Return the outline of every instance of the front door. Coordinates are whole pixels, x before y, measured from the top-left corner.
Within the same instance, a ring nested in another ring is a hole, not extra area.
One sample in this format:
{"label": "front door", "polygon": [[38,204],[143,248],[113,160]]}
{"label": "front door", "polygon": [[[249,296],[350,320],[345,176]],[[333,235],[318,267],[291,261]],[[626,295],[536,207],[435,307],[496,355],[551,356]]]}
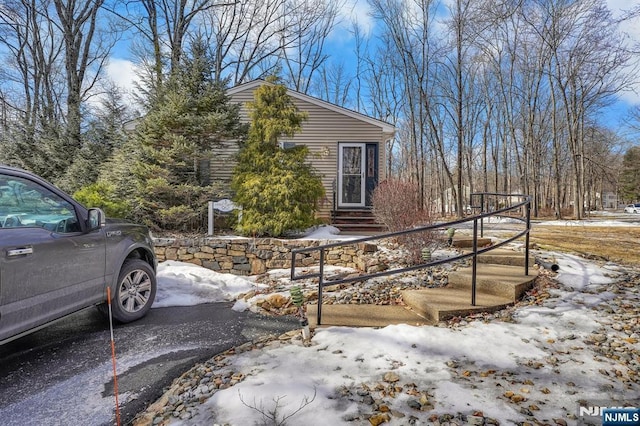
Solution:
{"label": "front door", "polygon": [[360,143],[339,143],[339,152],[338,201],[338,207],[365,207],[365,178],[364,174],[365,162],[365,148],[366,144]]}
{"label": "front door", "polygon": [[378,159],[377,144],[373,143],[339,143],[338,186],[338,207],[348,208],[349,207],[363,207],[371,205],[371,194],[377,183],[378,173],[377,163]]}

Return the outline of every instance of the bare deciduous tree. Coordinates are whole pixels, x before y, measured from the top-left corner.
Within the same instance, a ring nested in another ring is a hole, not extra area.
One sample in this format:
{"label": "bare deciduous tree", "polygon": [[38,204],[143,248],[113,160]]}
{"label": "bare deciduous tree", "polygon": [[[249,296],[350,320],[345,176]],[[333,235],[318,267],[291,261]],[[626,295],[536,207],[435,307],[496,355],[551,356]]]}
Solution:
{"label": "bare deciduous tree", "polygon": [[205,12],[218,8],[233,7],[241,2],[233,0],[220,0],[216,1],[206,0],[113,0],[104,7],[118,18],[125,29],[132,30],[137,34],[142,35],[142,40],[135,40],[133,50],[139,57],[138,59],[144,64],[147,75],[146,81],[148,92],[157,93],[165,79],[165,75],[169,75],[178,68],[185,48],[185,43],[192,34],[192,26],[201,20]]}
{"label": "bare deciduous tree", "polygon": [[317,0],[313,1],[301,0],[285,2],[286,8],[284,15],[285,21],[283,28],[284,35],[283,39],[284,43],[282,53],[282,66],[285,72],[283,78],[289,86],[302,93],[308,93],[315,74],[329,57],[324,47],[327,39],[335,27],[339,9],[345,4],[344,0]]}
{"label": "bare deciduous tree", "polygon": [[104,0],[95,0],[80,2],[73,0],[53,0],[57,16],[58,26],[63,43],[66,85],[66,125],[65,136],[57,150],[72,158],[82,145],[81,136],[82,114],[82,103],[90,94],[98,78],[112,46],[113,42],[109,42],[99,30],[98,15]]}
{"label": "bare deciduous tree", "polygon": [[3,47],[3,61],[5,65],[0,71],[0,79],[3,83],[0,92],[0,101],[3,111],[4,124],[2,157],[3,161],[29,169],[50,178],[55,177],[56,172],[52,164],[52,158],[47,158],[52,153],[45,144],[58,136],[63,114],[63,106],[64,80],[60,62],[63,52],[59,33],[53,19],[49,15],[50,2],[31,0],[6,1],[0,14],[0,43]]}
{"label": "bare deciduous tree", "polygon": [[214,59],[216,78],[220,80],[227,78],[235,85],[251,79],[263,77],[272,74],[277,64],[278,55],[284,44],[283,39],[283,25],[285,0],[266,0],[262,2],[251,1],[247,2],[240,2],[224,7],[209,10],[203,17],[204,24],[199,30],[210,45]]}

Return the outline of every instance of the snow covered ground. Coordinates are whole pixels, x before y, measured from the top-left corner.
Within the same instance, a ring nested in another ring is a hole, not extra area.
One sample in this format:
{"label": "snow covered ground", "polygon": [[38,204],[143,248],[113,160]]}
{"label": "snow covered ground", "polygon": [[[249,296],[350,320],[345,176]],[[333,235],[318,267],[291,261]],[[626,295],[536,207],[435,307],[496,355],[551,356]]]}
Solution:
{"label": "snow covered ground", "polygon": [[[563,424],[577,424],[580,403],[621,404],[626,401],[640,407],[640,271],[621,268],[613,264],[598,264],[568,254],[546,253],[557,261],[561,270],[548,287],[540,290],[539,300],[512,308],[510,316],[482,316],[436,327],[390,326],[380,329],[334,327],[317,330],[309,345],[275,342],[262,349],[245,352],[227,359],[225,369],[243,379],[233,386],[217,391],[183,419],[173,418],[169,424],[182,425],[218,424],[245,425],[285,420],[288,425],[366,424],[427,424],[452,418],[460,424]],[[190,265],[174,263],[160,266],[159,282],[161,288],[171,282],[180,283],[158,293],[158,306],[166,305],[171,298],[187,300],[187,295],[197,293],[198,300],[228,300],[256,284],[249,280],[219,274]],[[236,309],[251,308],[250,304],[242,303]]]}
{"label": "snow covered ground", "polygon": [[[273,341],[262,348],[224,357],[224,364],[216,374],[228,372],[241,379],[234,386],[213,392],[210,398],[196,398],[197,404],[186,418],[170,416],[165,420],[174,425],[228,424],[233,425],[269,424],[269,415],[290,425],[368,425],[383,421],[390,425],[431,424],[433,420],[457,417],[458,424],[537,424],[577,424],[578,401],[631,401],[640,406],[640,271],[621,268],[612,264],[599,264],[574,256],[557,253],[543,253],[560,264],[560,273],[528,303],[522,303],[508,311],[508,315],[482,316],[434,327],[391,326],[380,329],[361,329],[335,327],[317,330],[308,346],[299,341]],[[254,279],[216,273],[190,264],[164,261],[159,267],[157,295],[154,308],[233,300],[249,291],[266,289]],[[113,395],[103,395],[69,411],[100,424],[113,412]],[[40,395],[44,399],[50,393],[68,396],[69,401],[92,380],[100,384],[108,380],[112,365],[106,365],[92,377],[73,379]],[[328,239],[353,238],[336,235],[332,227],[323,227],[305,238]],[[234,309],[254,309],[260,296],[235,304]],[[631,224],[606,220],[606,226],[640,226],[640,222]],[[133,367],[119,359],[118,372],[122,374]],[[277,279],[288,276],[288,270],[272,272]],[[59,414],[40,413],[54,420]]]}

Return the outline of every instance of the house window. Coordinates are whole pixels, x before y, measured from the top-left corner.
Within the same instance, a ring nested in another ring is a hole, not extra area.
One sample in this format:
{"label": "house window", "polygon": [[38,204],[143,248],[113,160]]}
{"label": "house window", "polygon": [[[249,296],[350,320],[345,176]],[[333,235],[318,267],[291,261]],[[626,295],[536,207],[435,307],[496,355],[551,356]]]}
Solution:
{"label": "house window", "polygon": [[206,186],[210,185],[211,181],[211,163],[209,159],[202,159],[199,161],[198,176],[198,180],[201,186]]}
{"label": "house window", "polygon": [[280,148],[284,149],[285,150],[294,148],[297,145],[293,142],[285,141],[280,141],[279,144]]}
{"label": "house window", "polygon": [[374,146],[367,146],[367,177],[371,177],[369,178],[375,177],[376,165],[376,150]]}

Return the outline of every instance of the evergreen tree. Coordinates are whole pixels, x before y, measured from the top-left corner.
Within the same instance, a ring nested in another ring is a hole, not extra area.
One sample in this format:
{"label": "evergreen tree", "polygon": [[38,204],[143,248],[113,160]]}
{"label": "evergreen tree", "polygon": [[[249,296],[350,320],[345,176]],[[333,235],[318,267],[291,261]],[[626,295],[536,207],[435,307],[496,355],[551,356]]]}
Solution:
{"label": "evergreen tree", "polygon": [[133,218],[147,223],[157,229],[188,231],[197,231],[203,228],[206,220],[207,201],[213,199],[220,190],[208,184],[209,171],[206,163],[221,140],[241,139],[246,131],[239,118],[239,106],[230,104],[226,92],[225,84],[215,81],[211,76],[211,63],[204,43],[196,40],[193,45],[191,54],[185,58],[181,69],[174,72],[148,113],[137,128],[133,145],[127,148],[137,156],[132,170],[134,182]]}
{"label": "evergreen tree", "polygon": [[299,112],[283,86],[270,84],[261,86],[254,92],[254,102],[248,104],[251,121],[248,137],[238,154],[238,160],[232,180],[232,188],[235,192],[234,201],[243,206],[242,219],[238,226],[239,231],[247,235],[258,235],[281,236],[287,231],[304,229],[316,223],[315,214],[317,202],[325,193],[320,178],[306,161],[308,149],[305,145],[284,149],[279,146],[279,139],[284,136],[291,137],[301,129],[302,123],[308,116],[304,113]]}
{"label": "evergreen tree", "polygon": [[619,184],[621,198],[627,202],[635,202],[640,201],[640,147],[631,147],[625,154],[623,159],[622,168]]}
{"label": "evergreen tree", "polygon": [[131,118],[128,107],[125,103],[121,90],[115,86],[111,86],[107,90],[93,119],[89,122],[87,131],[82,134],[82,145],[63,177],[55,182],[62,188],[69,192],[73,192],[96,182],[99,176],[103,163],[109,160],[115,150],[122,146],[126,138],[123,127],[125,122]]}
{"label": "evergreen tree", "polygon": [[86,206],[101,208],[108,217],[117,218],[125,218],[129,212],[130,208],[126,200],[115,197],[115,185],[109,182],[102,180],[88,185],[77,191],[73,195],[74,198],[82,203]]}
{"label": "evergreen tree", "polygon": [[61,125],[53,123],[44,125],[37,129],[18,121],[7,125],[3,132],[0,148],[0,162],[9,165],[25,169],[35,173],[51,181],[58,179],[66,166],[59,159],[68,157],[57,151],[57,145],[63,130]]}
{"label": "evergreen tree", "polygon": [[135,138],[126,138],[120,146],[115,148],[112,154],[102,165],[99,170],[99,176],[96,182],[82,188],[74,194],[75,198],[87,206],[102,208],[108,216],[113,217],[136,219],[135,210],[135,200],[137,192],[134,184],[136,180],[131,166],[141,159],[141,150]]}

